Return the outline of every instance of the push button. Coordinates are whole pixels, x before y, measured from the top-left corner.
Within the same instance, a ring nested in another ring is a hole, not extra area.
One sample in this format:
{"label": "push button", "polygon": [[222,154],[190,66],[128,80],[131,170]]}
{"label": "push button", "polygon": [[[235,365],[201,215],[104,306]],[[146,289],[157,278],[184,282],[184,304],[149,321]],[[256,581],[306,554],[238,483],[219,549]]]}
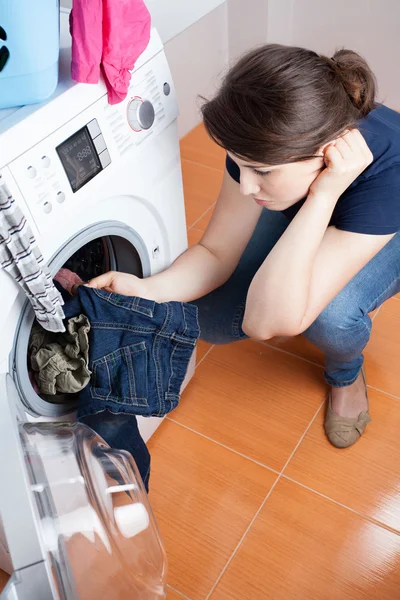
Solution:
{"label": "push button", "polygon": [[106,144],[104,139],[102,135],[99,135],[98,137],[94,139],[94,144],[98,154],[99,154],[105,150],[106,148]]}
{"label": "push button", "polygon": [[92,138],[93,139],[95,139],[97,136],[101,134],[101,132],[100,128],[96,119],[93,119],[92,121],[88,123],[87,127]]}
{"label": "push button", "polygon": [[111,158],[109,153],[107,149],[106,149],[99,155],[100,161],[103,169],[107,167],[111,162]]}
{"label": "push button", "polygon": [[28,178],[33,179],[36,177],[37,173],[35,167],[31,166],[29,166],[27,170],[27,174]]}

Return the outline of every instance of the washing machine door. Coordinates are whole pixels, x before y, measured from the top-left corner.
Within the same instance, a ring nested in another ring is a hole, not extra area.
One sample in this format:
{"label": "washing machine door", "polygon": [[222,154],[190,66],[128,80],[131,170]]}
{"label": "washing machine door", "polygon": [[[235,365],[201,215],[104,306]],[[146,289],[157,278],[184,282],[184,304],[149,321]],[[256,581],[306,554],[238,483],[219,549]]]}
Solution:
{"label": "washing machine door", "polygon": [[112,600],[131,598],[138,600],[156,600],[165,597],[166,557],[146,493],[135,463],[128,453],[111,449],[90,429],[80,423],[28,423],[19,421],[17,391],[11,377],[2,375],[0,381],[0,475],[1,479],[0,512],[15,573],[0,598],[10,600],[97,600],[102,597]]}

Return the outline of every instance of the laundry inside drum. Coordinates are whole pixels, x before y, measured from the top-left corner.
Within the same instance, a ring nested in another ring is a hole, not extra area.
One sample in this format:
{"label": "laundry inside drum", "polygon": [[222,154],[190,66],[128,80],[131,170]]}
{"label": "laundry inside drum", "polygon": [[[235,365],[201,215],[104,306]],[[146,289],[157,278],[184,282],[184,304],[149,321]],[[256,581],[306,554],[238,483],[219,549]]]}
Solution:
{"label": "laundry inside drum", "polygon": [[[66,323],[67,329],[66,334],[61,334],[46,332],[35,320],[32,326],[28,346],[27,366],[30,384],[37,395],[48,403],[55,404],[69,404],[78,400],[79,392],[89,383],[90,373],[88,366],[88,350],[90,335],[90,324],[85,315],[78,315]],[[54,278],[54,283],[66,301],[70,298],[75,286],[88,281],[111,270],[118,270],[132,273],[139,277],[143,276],[140,258],[134,247],[124,238],[117,236],[109,236],[95,239],[84,245],[67,259]]]}

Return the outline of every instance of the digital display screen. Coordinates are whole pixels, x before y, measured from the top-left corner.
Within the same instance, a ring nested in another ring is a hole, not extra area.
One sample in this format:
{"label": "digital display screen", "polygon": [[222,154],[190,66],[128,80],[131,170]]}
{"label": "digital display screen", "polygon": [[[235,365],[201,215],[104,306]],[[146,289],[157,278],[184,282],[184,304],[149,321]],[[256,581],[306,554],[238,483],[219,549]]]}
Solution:
{"label": "digital display screen", "polygon": [[56,149],[74,193],[78,190],[103,169],[102,168],[100,161],[87,127],[84,127],[58,146]]}

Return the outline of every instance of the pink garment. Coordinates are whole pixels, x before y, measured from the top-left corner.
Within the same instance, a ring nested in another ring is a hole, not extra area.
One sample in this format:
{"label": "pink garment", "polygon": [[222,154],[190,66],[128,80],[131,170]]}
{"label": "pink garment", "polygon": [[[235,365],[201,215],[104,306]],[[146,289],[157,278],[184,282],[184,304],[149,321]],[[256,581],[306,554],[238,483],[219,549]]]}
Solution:
{"label": "pink garment", "polygon": [[79,285],[83,283],[80,277],[75,273],[69,270],[70,269],[61,268],[57,273],[53,279],[58,282],[68,293],[72,295],[72,289],[74,285]]}
{"label": "pink garment", "polygon": [[115,104],[123,100],[127,96],[131,75],[129,71],[133,69],[137,59],[147,46],[150,38],[151,18],[143,0],[74,0],[70,21],[72,40],[72,63],[71,68],[72,78],[76,81],[86,83],[97,83],[100,75],[100,65],[107,87],[109,104]]}

